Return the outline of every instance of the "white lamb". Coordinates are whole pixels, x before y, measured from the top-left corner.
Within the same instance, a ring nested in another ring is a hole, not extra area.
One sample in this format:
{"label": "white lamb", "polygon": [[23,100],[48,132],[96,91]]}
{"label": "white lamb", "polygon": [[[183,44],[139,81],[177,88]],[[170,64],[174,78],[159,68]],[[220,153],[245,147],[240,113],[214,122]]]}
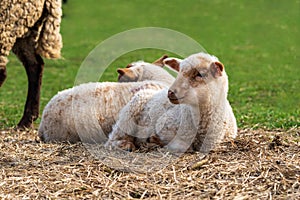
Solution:
{"label": "white lamb", "polygon": [[169,90],[165,89],[161,91],[149,90],[140,91],[120,112],[119,119],[113,129],[106,146],[117,147],[126,150],[134,150],[144,144],[154,143],[159,145],[164,146],[173,151],[185,152],[186,150],[207,152],[225,137],[231,139],[236,137],[237,131],[236,121],[230,105],[227,99],[228,85],[228,79],[223,65],[216,57],[203,53],[199,53],[190,56],[182,61],[179,68],[179,63],[177,63],[177,67],[180,71],[175,81]]}
{"label": "white lamb", "polygon": [[173,76],[159,66],[165,57],[155,62],[156,65],[140,61],[132,64],[127,68],[123,69],[118,69],[119,77],[119,81],[139,81],[141,82],[121,83],[110,82],[96,83],[86,83],[60,92],[51,99],[44,109],[39,129],[39,136],[44,142],[59,141],[77,142],[81,140],[84,142],[92,143],[94,142],[99,143],[107,141],[107,136],[111,131],[113,125],[118,118],[118,113],[130,100],[135,94],[141,90],[147,89],[160,90],[169,87],[175,79]]}

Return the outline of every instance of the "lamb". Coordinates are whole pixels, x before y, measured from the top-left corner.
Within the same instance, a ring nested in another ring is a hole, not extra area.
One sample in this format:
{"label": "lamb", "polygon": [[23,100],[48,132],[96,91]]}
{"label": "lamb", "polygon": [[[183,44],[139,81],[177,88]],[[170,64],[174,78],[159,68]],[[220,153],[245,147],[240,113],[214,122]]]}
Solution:
{"label": "lamb", "polygon": [[[86,83],[60,92],[50,100],[43,111],[42,118],[39,128],[38,133],[41,140],[46,142],[61,141],[67,141],[72,143],[81,141],[85,143],[97,143],[106,142],[108,133],[111,132],[113,125],[118,118],[118,113],[138,91],[145,89],[161,90],[170,86],[175,79],[166,70],[162,69],[162,60],[167,57],[165,55],[153,64],[140,61],[129,65],[124,69],[118,69],[120,83],[107,82],[99,83]],[[129,83],[128,81],[139,81]]]}
{"label": "lamb", "polygon": [[62,39],[60,34],[61,10],[61,0],[37,0],[33,1],[23,0],[1,0],[0,5],[0,88],[7,77],[6,71],[7,57],[11,50],[16,54],[25,67],[28,79],[28,91],[27,98],[23,115],[16,128],[27,128],[31,126],[33,121],[37,119],[39,112],[40,89],[42,80],[43,67],[44,63],[42,57],[49,58],[59,58],[62,45]]}
{"label": "lamb", "polygon": [[236,138],[237,130],[236,120],[231,107],[227,99],[228,87],[228,78],[223,65],[215,56],[203,53],[198,53],[188,57],[174,67],[181,70],[169,90],[165,89],[160,91],[150,90],[143,90],[136,94],[132,99],[121,111],[119,115],[119,119],[114,126],[112,133],[109,134],[109,139],[105,145],[107,147],[115,147],[131,151],[144,145],[148,146],[157,145],[165,147],[169,150],[177,152],[194,151],[208,152],[218,143],[224,139]]}

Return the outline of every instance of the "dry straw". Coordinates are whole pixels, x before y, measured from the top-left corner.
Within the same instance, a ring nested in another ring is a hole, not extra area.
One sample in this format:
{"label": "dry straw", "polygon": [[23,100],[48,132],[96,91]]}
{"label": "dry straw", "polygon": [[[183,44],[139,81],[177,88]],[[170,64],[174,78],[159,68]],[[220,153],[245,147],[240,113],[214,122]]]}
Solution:
{"label": "dry straw", "polygon": [[195,153],[191,154],[184,154],[177,160],[161,170],[145,173],[124,172],[104,165],[101,161],[92,157],[82,144],[68,144],[64,143],[54,144],[44,144],[36,140],[36,131],[21,132],[7,131],[0,131],[0,198],[9,199],[100,199],[192,199],[300,199],[300,140],[300,129],[285,131],[241,130],[234,144],[230,142],[223,143],[216,149],[207,155],[202,157]]}

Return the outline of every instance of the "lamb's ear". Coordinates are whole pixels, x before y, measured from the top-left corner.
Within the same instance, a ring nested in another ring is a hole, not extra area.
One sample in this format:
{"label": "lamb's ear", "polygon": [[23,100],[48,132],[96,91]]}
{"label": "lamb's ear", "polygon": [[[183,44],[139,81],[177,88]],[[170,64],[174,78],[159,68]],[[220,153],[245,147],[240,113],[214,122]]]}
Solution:
{"label": "lamb's ear", "polygon": [[224,69],[224,65],[220,62],[213,62],[210,67],[210,68],[212,75],[216,78],[223,75],[222,74],[222,73]]}
{"label": "lamb's ear", "polygon": [[167,58],[168,58],[168,55],[164,54],[166,55],[164,55],[152,63],[152,64],[162,67],[164,67],[164,65],[163,61]]}
{"label": "lamb's ear", "polygon": [[168,58],[163,61],[164,65],[168,66],[169,67],[177,72],[181,71],[180,70],[180,65],[181,59],[175,58]]}
{"label": "lamb's ear", "polygon": [[117,70],[118,74],[122,76],[123,75],[125,74],[125,69],[119,68]]}
{"label": "lamb's ear", "polygon": [[133,66],[133,64],[131,63],[127,65],[126,68],[129,68]]}

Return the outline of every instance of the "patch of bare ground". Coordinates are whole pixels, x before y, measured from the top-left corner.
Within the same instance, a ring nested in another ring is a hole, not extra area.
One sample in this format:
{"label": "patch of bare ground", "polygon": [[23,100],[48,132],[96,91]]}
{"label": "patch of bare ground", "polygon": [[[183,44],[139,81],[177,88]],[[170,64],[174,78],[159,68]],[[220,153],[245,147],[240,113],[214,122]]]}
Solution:
{"label": "patch of bare ground", "polygon": [[287,131],[277,130],[268,131],[264,130],[240,130],[239,135],[234,142],[225,142],[203,158],[195,153],[185,153],[173,163],[160,170],[146,173],[125,172],[105,166],[101,161],[93,158],[81,143],[75,144],[60,143],[56,144],[45,144],[36,140],[37,131],[16,132],[11,130],[5,131],[0,131],[0,199],[101,199],[202,199],[300,199],[300,129],[296,128]]}

